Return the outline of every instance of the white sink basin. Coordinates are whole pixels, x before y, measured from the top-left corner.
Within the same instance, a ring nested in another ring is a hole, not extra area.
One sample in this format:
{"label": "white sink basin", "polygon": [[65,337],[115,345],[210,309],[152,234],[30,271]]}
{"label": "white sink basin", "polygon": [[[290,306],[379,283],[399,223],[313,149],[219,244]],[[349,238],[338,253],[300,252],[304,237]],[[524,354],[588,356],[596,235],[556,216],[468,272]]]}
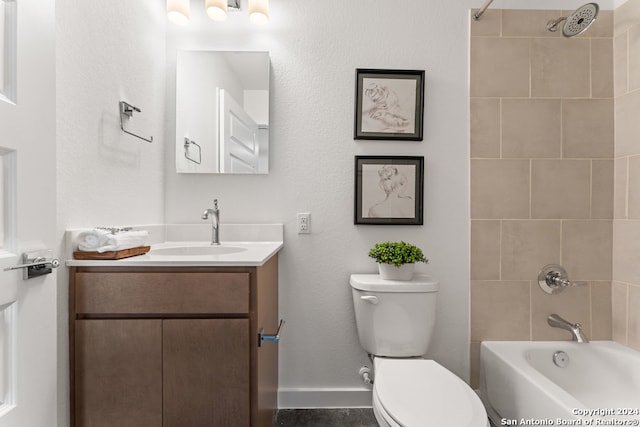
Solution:
{"label": "white sink basin", "polygon": [[210,245],[208,246],[181,246],[152,249],[148,254],[152,256],[168,256],[172,257],[179,256],[192,256],[223,255],[237,253],[247,251],[247,248],[243,247]]}

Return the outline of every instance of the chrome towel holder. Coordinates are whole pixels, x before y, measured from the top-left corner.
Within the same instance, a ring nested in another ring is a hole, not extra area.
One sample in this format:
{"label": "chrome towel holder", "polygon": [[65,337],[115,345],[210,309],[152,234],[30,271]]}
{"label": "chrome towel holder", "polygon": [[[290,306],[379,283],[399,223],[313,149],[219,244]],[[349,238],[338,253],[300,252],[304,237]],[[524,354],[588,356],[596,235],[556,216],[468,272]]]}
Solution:
{"label": "chrome towel holder", "polygon": [[123,116],[126,116],[127,120],[131,118],[134,112],[141,112],[141,109],[135,106],[124,101],[120,101],[119,104],[120,110],[120,114],[121,130],[126,133],[150,143],[154,142],[153,141],[153,135],[148,139],[128,131],[124,129],[123,121]]}
{"label": "chrome towel holder", "polygon": [[[201,146],[194,141],[186,137],[184,137],[184,146],[185,152],[184,154],[186,159],[197,164],[201,164]],[[199,148],[198,149],[198,161],[193,158],[189,157],[189,149],[190,145],[194,145]]]}

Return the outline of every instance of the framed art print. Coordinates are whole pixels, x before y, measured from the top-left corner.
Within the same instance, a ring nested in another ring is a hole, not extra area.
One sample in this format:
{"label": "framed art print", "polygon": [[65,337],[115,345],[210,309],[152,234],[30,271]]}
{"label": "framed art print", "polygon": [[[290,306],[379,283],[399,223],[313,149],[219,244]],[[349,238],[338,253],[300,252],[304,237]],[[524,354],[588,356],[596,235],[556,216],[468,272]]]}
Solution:
{"label": "framed art print", "polygon": [[385,140],[423,140],[424,82],[425,70],[392,70],[356,69],[355,128],[354,139]]}
{"label": "framed art print", "polygon": [[355,156],[355,209],[354,224],[401,225],[423,225],[423,209],[424,157],[398,156]]}

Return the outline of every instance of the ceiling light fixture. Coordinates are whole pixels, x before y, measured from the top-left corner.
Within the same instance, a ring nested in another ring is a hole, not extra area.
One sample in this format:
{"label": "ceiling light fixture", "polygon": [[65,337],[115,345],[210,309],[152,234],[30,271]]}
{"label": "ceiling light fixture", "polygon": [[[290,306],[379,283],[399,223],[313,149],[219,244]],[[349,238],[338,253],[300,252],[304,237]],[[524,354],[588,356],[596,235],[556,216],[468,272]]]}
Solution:
{"label": "ceiling light fixture", "polygon": [[209,17],[210,18],[215,21],[224,21],[227,19],[227,15],[228,5],[227,0],[206,0],[206,12]]}
{"label": "ceiling light fixture", "polygon": [[190,0],[167,0],[167,16],[170,21],[178,25],[188,25],[190,18]]}
{"label": "ceiling light fixture", "polygon": [[268,23],[269,19],[269,0],[249,0],[249,7],[248,5],[249,12],[249,16],[252,22],[258,25],[264,25]]}
{"label": "ceiling light fixture", "polygon": [[[241,7],[240,0],[205,0],[205,9],[207,16],[213,20],[218,22],[227,20],[229,11],[240,11]],[[167,0],[167,15],[169,20],[174,23],[180,25],[188,25],[190,18],[190,0]],[[256,25],[263,25],[269,22],[269,0],[248,0],[248,11],[250,20]]]}

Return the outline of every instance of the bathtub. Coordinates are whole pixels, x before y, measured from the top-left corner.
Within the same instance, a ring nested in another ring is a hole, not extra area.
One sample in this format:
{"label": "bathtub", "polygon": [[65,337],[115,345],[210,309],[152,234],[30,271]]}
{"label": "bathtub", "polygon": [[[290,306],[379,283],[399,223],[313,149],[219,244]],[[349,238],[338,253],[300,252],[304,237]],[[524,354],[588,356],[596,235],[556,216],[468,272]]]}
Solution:
{"label": "bathtub", "polygon": [[481,343],[481,365],[480,396],[494,425],[640,425],[640,353],[611,341],[594,341],[585,344],[561,341],[545,342],[512,342],[489,341]]}

